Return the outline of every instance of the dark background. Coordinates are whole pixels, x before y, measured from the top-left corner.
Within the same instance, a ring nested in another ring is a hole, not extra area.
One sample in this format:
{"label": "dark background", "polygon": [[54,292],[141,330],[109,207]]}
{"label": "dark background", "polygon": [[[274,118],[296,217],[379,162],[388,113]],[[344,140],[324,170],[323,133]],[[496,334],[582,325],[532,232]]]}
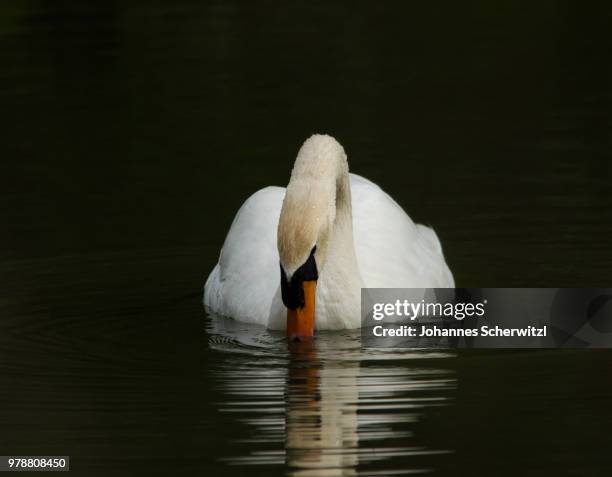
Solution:
{"label": "dark background", "polygon": [[[459,287],[513,287],[608,286],[612,264],[612,9],[609,2],[448,2],[417,5],[410,2],[251,2],[219,1],[80,2],[43,0],[0,3],[0,447],[3,454],[69,454],[84,468],[103,473],[127,465],[152,472],[178,460],[185,470],[208,469],[230,441],[219,436],[214,403],[223,398],[211,383],[216,359],[208,348],[201,299],[203,282],[216,261],[229,224],[241,203],[259,187],[286,184],[296,152],[304,139],[314,132],[333,134],[347,149],[351,170],[374,181],[393,196],[415,220],[435,227]],[[573,365],[571,393],[563,402],[564,415],[580,415],[588,422],[610,394],[606,352],[587,355],[547,355],[540,364],[550,384],[543,388],[527,357],[495,369],[514,369],[523,401],[508,404],[517,407],[534,399],[547,409],[550,397],[539,394],[563,388],[566,363]],[[522,423],[547,440],[573,424],[571,439],[598,440],[600,431],[563,421],[512,421],[509,413],[502,421]],[[472,367],[459,360],[454,366],[489,377],[473,390],[478,397],[505,383],[502,376],[486,367],[484,353]],[[583,387],[590,389],[591,404],[576,407]],[[492,448],[493,458],[505,460],[510,449]],[[470,441],[491,443],[482,429]],[[556,447],[551,455],[569,455]]]}

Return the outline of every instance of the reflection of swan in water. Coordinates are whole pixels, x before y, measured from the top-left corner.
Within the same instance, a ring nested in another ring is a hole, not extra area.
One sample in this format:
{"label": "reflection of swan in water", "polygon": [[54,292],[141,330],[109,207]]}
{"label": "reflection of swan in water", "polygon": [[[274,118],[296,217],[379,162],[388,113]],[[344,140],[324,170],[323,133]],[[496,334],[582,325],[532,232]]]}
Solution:
{"label": "reflection of swan in water", "polygon": [[317,356],[318,351],[312,342],[292,344],[292,353],[287,384],[286,447],[286,461],[292,470],[291,475],[298,476],[315,475],[328,476],[355,475],[355,468],[358,463],[358,432],[357,414],[358,392],[357,380],[360,367],[358,362],[333,362],[322,365]]}
{"label": "reflection of swan in water", "polygon": [[[282,334],[273,335],[263,328],[219,317],[210,322],[215,338],[214,345],[230,352],[256,354],[261,359],[267,357],[274,348],[288,359],[288,366],[282,368],[266,369],[251,383],[241,380],[243,387],[239,389],[231,378],[229,388],[235,394],[250,394],[250,384],[269,399],[272,391],[283,390],[284,410],[282,421],[284,429],[284,461],[291,469],[290,474],[297,476],[334,476],[355,475],[354,469],[358,462],[358,427],[356,411],[359,397],[357,382],[360,370],[360,362],[354,359],[355,339],[345,341],[341,344],[334,340],[320,339],[316,341],[291,343],[289,350]],[[254,421],[261,423],[266,435],[276,434],[273,430],[281,424],[266,414],[264,418]],[[346,359],[331,359],[339,350]],[[264,379],[269,383],[269,389],[261,390],[261,384]],[[269,453],[270,462],[277,463]],[[259,454],[256,461],[261,462]]]}
{"label": "reflection of swan in water", "polygon": [[[359,331],[349,330],[338,332],[321,333],[314,342],[291,343],[289,350],[283,332],[272,333],[264,328],[221,318],[210,319],[211,346],[223,364],[217,380],[225,397],[220,409],[231,414],[231,418],[254,428],[253,436],[245,440],[244,434],[237,435],[233,446],[234,456],[222,459],[233,465],[253,465],[287,466],[289,474],[300,477],[313,476],[348,476],[358,474],[357,470],[376,468],[377,462],[386,461],[385,469],[411,469],[414,456],[440,452],[425,448],[412,433],[412,426],[429,407],[447,405],[449,392],[455,387],[454,373],[439,367],[448,353],[405,350],[362,349]],[[424,367],[422,358],[427,358],[430,364]]]}

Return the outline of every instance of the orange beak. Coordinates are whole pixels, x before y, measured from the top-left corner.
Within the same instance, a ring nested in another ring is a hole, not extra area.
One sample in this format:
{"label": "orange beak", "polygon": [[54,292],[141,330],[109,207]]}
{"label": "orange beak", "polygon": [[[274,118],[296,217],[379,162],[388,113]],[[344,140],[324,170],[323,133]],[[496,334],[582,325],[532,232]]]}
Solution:
{"label": "orange beak", "polygon": [[316,279],[309,281],[304,281],[301,285],[303,289],[304,299],[304,306],[296,309],[288,309],[287,318],[287,337],[292,341],[303,341],[312,339],[314,334],[314,327],[316,303],[315,299],[316,295]]}

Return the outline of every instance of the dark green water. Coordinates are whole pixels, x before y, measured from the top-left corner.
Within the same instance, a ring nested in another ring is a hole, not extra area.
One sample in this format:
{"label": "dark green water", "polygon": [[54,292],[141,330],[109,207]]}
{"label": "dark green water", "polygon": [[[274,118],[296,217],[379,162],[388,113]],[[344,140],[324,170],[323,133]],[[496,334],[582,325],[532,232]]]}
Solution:
{"label": "dark green water", "polygon": [[345,146],[352,170],[381,184],[416,220],[435,226],[460,286],[609,286],[612,263],[612,10],[606,2],[477,2],[418,6],[403,2],[334,4],[303,2],[289,6],[268,2],[115,2],[25,1],[0,4],[0,291],[0,454],[69,455],[76,475],[392,475],[424,470],[443,475],[609,476],[612,460],[607,448],[612,420],[612,353],[594,350],[433,353],[361,349],[354,333],[323,333],[313,349],[288,350],[282,336],[205,316],[201,303],[202,288],[238,206],[255,190],[269,184],[285,185],[299,144],[312,132],[330,132]]}

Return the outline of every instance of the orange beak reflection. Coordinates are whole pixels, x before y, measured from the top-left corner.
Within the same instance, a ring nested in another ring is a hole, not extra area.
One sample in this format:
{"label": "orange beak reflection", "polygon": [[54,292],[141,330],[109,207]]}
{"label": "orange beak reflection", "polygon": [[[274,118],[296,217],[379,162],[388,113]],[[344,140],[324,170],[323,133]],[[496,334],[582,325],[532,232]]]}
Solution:
{"label": "orange beak reflection", "polygon": [[288,309],[287,318],[287,336],[290,341],[304,341],[312,339],[314,334],[314,327],[316,303],[316,280],[302,282],[303,293],[304,297],[304,306],[296,309]]}

